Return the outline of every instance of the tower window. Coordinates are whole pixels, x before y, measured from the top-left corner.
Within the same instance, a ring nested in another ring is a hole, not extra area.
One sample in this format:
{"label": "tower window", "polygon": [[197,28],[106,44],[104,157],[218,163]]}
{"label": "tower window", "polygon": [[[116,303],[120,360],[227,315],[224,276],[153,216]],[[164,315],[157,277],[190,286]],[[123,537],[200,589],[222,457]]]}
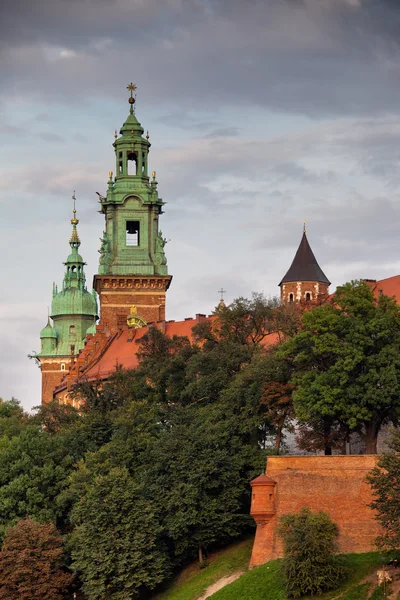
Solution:
{"label": "tower window", "polygon": [[75,345],[70,345],[70,349],[72,356],[75,352]]}
{"label": "tower window", "polygon": [[311,295],[308,291],[306,294],[306,301],[310,301],[311,299]]}
{"label": "tower window", "polygon": [[131,175],[136,176],[137,174],[137,154],[134,152],[129,152],[127,156],[127,167],[128,175]]}
{"label": "tower window", "polygon": [[140,223],[137,221],[126,221],[126,246],[139,246],[140,240],[139,234],[140,232]]}
{"label": "tower window", "polygon": [[294,301],[294,297],[293,293],[290,293],[289,297],[289,301],[292,302]]}
{"label": "tower window", "polygon": [[75,325],[70,325],[69,328],[69,333],[71,334],[75,334]]}
{"label": "tower window", "polygon": [[65,371],[65,364],[63,363],[61,363],[61,370],[64,371]]}

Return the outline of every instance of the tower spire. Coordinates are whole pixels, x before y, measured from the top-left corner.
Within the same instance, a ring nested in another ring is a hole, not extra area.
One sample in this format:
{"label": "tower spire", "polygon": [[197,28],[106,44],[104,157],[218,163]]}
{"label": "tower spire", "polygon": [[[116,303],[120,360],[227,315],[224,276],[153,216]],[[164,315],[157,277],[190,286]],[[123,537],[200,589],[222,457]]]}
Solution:
{"label": "tower spire", "polygon": [[[94,279],[94,286],[100,297],[100,302],[102,318],[106,318],[111,331],[116,331],[121,326],[125,327],[131,306],[135,305],[140,315],[148,322],[165,320],[165,293],[172,279],[168,272],[165,245],[167,241],[162,234],[159,223],[164,203],[158,194],[155,170],[150,180],[148,163],[150,146],[149,138],[134,112],[136,84],[130,82],[128,86],[130,111],[113,144],[116,162],[115,177],[110,173],[106,196],[99,195],[101,206],[101,211],[105,216],[105,227],[101,240],[99,270]],[[111,284],[116,293],[111,296],[109,288]]]}
{"label": "tower spire", "polygon": [[290,302],[294,301],[298,302],[303,301],[316,301],[319,296],[328,294],[330,282],[319,265],[309,244],[306,233],[306,224],[304,220],[303,227],[303,233],[301,241],[292,263],[289,269],[279,284],[281,288],[281,300]]}
{"label": "tower spire", "polygon": [[136,94],[134,98],[133,93],[135,90],[136,92],[137,86],[133,83],[132,82],[127,86],[127,90],[130,91],[130,96],[128,102],[129,100],[130,108],[130,114],[133,114],[134,112],[134,106],[136,99]]}
{"label": "tower spire", "polygon": [[73,216],[71,220],[71,223],[73,227],[72,229],[72,233],[70,238],[70,242],[69,242],[72,249],[74,249],[74,247],[77,251],[79,247],[81,242],[77,231],[77,226],[80,220],[76,218],[76,202],[75,189],[72,197],[74,209],[73,207]]}

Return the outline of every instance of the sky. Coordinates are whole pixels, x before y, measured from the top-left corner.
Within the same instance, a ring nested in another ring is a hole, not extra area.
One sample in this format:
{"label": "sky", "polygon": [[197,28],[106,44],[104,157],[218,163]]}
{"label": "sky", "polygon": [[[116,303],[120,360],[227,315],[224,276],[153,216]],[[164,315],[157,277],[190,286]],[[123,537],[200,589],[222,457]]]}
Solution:
{"label": "sky", "polygon": [[278,283],[289,267],[301,239],[305,219],[309,242],[323,271],[332,282],[331,290],[350,279],[391,277],[400,273],[400,2],[394,0],[34,0],[14,0],[0,5],[0,247],[1,257],[0,316],[0,397],[17,397],[27,410],[40,403],[40,370],[26,355],[40,348],[39,332],[46,323],[53,281],[61,285],[71,229],[72,193],[76,192],[82,255],[85,260],[88,289],[97,270],[104,217],[98,213],[98,192],[105,194],[109,170],[115,171],[114,130],[120,128],[129,112],[127,84],[132,81],[137,85],[136,116],[151,136],[150,170],[156,170],[159,192],[166,204],[161,223],[172,282],[167,299],[167,318],[179,320],[199,312],[209,314],[219,301],[218,289],[225,288],[225,302],[260,291],[269,297],[279,294]]}

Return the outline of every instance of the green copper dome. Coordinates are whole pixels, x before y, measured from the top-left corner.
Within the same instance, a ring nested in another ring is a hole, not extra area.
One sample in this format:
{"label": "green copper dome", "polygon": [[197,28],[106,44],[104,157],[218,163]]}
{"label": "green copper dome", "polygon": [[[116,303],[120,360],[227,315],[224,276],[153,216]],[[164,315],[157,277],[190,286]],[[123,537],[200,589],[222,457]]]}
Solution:
{"label": "green copper dome", "polygon": [[90,315],[97,318],[97,302],[91,293],[85,289],[73,288],[74,287],[64,289],[54,296],[52,302],[52,317],[62,315]]}
{"label": "green copper dome", "polygon": [[48,322],[45,327],[41,330],[40,335],[40,339],[50,338],[57,339],[57,333],[56,331],[50,323],[49,319]]}
{"label": "green copper dome", "polygon": [[[76,216],[76,211],[74,205],[72,223],[72,232],[69,242],[71,250],[65,264],[65,272],[61,291],[54,283],[51,310],[52,326],[49,318],[47,324],[40,333],[41,343],[41,353],[34,355],[40,358],[51,357],[67,357],[76,356],[85,345],[86,331],[94,325],[98,317],[97,296],[95,292],[91,293],[86,289],[86,279],[84,269],[85,263],[79,253],[80,241],[77,230],[78,220]],[[75,204],[75,194],[73,198]]]}
{"label": "green copper dome", "polygon": [[51,317],[66,315],[87,315],[96,318],[98,310],[96,297],[87,290],[84,269],[85,263],[78,251],[80,245],[80,241],[77,230],[77,225],[79,221],[76,217],[76,211],[74,207],[73,216],[71,222],[73,229],[69,243],[71,247],[71,252],[64,264],[66,267],[62,288],[62,290],[53,294]]}

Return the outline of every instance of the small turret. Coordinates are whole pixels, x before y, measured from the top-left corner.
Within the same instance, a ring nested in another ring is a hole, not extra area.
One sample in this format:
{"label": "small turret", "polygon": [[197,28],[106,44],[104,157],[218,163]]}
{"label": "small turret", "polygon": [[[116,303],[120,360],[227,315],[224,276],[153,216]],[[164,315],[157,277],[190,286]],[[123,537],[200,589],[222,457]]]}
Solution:
{"label": "small turret", "polygon": [[57,333],[53,326],[52,326],[50,322],[50,318],[48,316],[48,320],[46,326],[42,329],[40,333],[41,345],[41,354],[51,353],[55,350],[57,342]]}

